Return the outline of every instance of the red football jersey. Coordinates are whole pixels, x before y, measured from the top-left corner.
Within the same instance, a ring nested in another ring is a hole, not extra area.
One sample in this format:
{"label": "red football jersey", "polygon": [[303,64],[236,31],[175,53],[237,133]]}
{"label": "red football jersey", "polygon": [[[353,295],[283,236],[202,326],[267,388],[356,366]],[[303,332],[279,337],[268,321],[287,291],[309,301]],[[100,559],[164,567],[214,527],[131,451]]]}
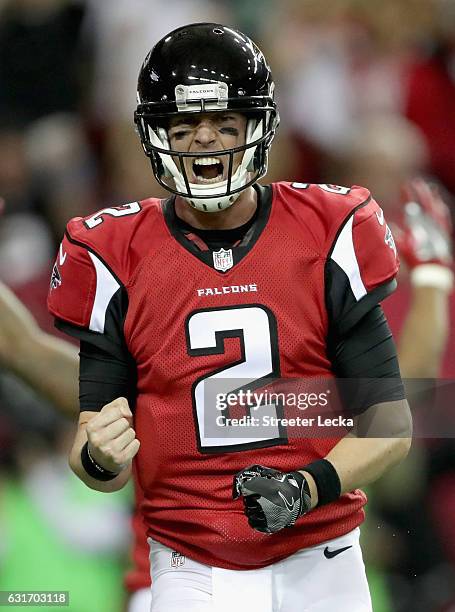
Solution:
{"label": "red football jersey", "polygon": [[[103,210],[88,218],[70,221],[54,268],[49,299],[49,310],[58,318],[100,336],[109,336],[114,317],[137,368],[137,401],[134,409],[135,431],[142,444],[136,459],[137,477],[145,496],[141,507],[149,537],[202,563],[232,569],[251,569],[274,563],[301,549],[345,534],[363,522],[365,496],[359,489],[299,519],[292,530],[284,530],[271,536],[256,532],[248,525],[241,502],[232,500],[233,474],[253,463],[285,471],[292,471],[326,455],[342,436],[321,439],[291,437],[284,427],[266,439],[228,437],[221,439],[209,434],[217,409],[204,398],[205,383],[235,378],[255,382],[267,378],[333,378],[327,347],[329,325],[346,331],[369,308],[391,292],[398,265],[395,246],[381,210],[365,188],[279,183],[257,189],[261,203],[258,219],[238,247],[214,252],[203,249],[177,229],[173,198],[163,201],[152,199]],[[124,309],[110,307],[119,294]]]}

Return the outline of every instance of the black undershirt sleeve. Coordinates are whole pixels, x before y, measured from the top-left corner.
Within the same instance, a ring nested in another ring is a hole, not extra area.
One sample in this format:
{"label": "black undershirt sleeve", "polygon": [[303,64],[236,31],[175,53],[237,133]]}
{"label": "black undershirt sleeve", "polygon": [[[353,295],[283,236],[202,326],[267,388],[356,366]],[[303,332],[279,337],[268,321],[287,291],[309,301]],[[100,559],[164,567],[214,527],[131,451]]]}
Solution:
{"label": "black undershirt sleeve", "polygon": [[134,409],[136,394],[136,378],[134,366],[128,356],[123,359],[113,355],[86,341],[81,340],[80,345],[80,363],[79,394],[80,410],[99,411],[105,405],[119,397],[126,397],[131,408]]}
{"label": "black undershirt sleeve", "polygon": [[369,407],[376,404],[404,399],[405,392],[399,368],[396,347],[387,321],[380,305],[376,305],[363,316],[345,335],[341,335],[333,329],[328,339],[327,348],[334,372],[339,380],[339,388],[345,408],[352,415],[357,415],[363,412]]}
{"label": "black undershirt sleeve", "polygon": [[396,288],[396,279],[390,280],[370,291],[358,300],[354,294],[350,280],[344,270],[333,259],[328,259],[325,268],[325,297],[329,323],[329,331],[327,339],[327,353],[337,379],[337,385],[342,397],[345,410],[352,415],[357,415],[376,404],[404,399],[405,394],[399,368],[396,347],[380,302]]}
{"label": "black undershirt sleeve", "polygon": [[128,306],[128,299],[124,289],[120,288],[112,298],[106,311],[104,333],[97,333],[84,328],[80,328],[65,321],[57,319],[55,323],[57,328],[69,335],[78,339],[80,343],[79,398],[81,411],[100,411],[103,406],[119,397],[126,397],[132,410],[135,406],[137,380],[136,365],[127,347],[123,334],[123,326]]}

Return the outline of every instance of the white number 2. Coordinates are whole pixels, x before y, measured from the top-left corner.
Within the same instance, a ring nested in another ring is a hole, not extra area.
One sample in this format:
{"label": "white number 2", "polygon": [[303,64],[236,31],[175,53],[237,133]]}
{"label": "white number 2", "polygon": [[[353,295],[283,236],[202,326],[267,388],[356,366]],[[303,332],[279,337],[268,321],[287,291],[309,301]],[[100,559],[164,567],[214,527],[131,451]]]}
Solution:
{"label": "white number 2", "polygon": [[[343,195],[348,195],[350,192],[350,188],[332,184],[314,184],[325,192]],[[312,184],[310,183],[306,183],[294,182],[291,186],[297,189],[308,189]]]}
{"label": "white number 2", "polygon": [[[246,385],[250,389],[255,386],[259,386],[257,382],[269,377],[279,377],[279,358],[276,319],[270,310],[260,305],[239,306],[195,311],[190,314],[186,322],[187,348],[189,355],[193,357],[224,354],[224,339],[229,338],[239,338],[241,346],[241,359],[229,366],[213,372],[196,380],[192,388],[193,404],[199,450],[203,452],[232,452],[249,448],[269,446],[286,443],[281,426],[259,426],[250,429],[227,424],[216,422],[222,413],[216,403],[216,397],[237,391]],[[261,405],[251,413],[262,422],[263,415],[278,418],[278,408],[275,404]]]}
{"label": "white number 2", "polygon": [[122,217],[127,215],[131,215],[140,212],[141,208],[138,202],[133,202],[127,204],[116,207],[109,207],[97,212],[96,214],[89,218],[84,221],[85,225],[90,229],[92,229],[97,226],[104,222],[103,215],[107,215],[115,217]]}

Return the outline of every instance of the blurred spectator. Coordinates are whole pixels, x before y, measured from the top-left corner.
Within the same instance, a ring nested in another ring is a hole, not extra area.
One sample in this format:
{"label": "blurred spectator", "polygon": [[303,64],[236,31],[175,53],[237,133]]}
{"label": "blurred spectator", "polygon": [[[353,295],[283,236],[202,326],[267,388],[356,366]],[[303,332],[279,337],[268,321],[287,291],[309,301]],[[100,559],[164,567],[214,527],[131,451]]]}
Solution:
{"label": "blurred spectator", "polygon": [[0,20],[0,117],[10,117],[17,126],[25,126],[36,120],[54,113],[68,112],[73,113],[79,109],[80,87],[78,70],[80,61],[79,34],[84,13],[83,4],[62,0],[15,0],[6,2]]}
{"label": "blurred spectator", "polygon": [[455,196],[455,3],[450,0],[440,0],[437,4],[437,30],[434,36],[427,35],[418,57],[409,65],[405,87],[405,113],[421,129],[425,136],[430,155],[430,169]]}
{"label": "blurred spectator", "polygon": [[362,119],[358,119],[345,135],[343,141],[343,156],[339,161],[340,169],[338,173],[342,182],[346,181],[351,184],[360,184],[366,186],[384,209],[387,219],[401,215],[400,203],[403,183],[425,171],[427,159],[427,148],[419,130],[408,121],[397,114],[387,113],[371,113]]}
{"label": "blurred spectator", "polygon": [[4,155],[0,172],[0,190],[8,202],[8,214],[22,212],[45,217],[55,239],[60,235],[67,218],[83,210],[90,211],[93,205],[92,188],[93,172],[92,161],[86,141],[81,115],[85,88],[88,76],[89,55],[87,45],[81,45],[81,28],[85,10],[81,3],[68,0],[15,0],[5,2],[0,17],[0,144],[4,152],[12,143],[14,155]]}
{"label": "blurred spectator", "polygon": [[0,15],[0,190],[7,203],[5,216],[0,229],[0,277],[16,288],[36,313],[41,324],[49,329],[50,322],[45,312],[44,300],[50,264],[59,239],[69,217],[90,212],[94,207],[94,184],[96,168],[86,138],[82,113],[85,86],[89,75],[89,56],[87,44],[82,44],[81,31],[85,10],[83,4],[69,0],[6,0]]}
{"label": "blurred spectator", "polygon": [[[426,166],[427,156],[426,144],[421,132],[405,119],[397,115],[382,115],[370,117],[358,122],[345,141],[345,153],[343,159],[338,162],[338,175],[341,183],[366,185],[385,211],[386,219],[396,225],[402,222],[403,211],[402,204],[402,192],[404,184],[416,176],[421,175]],[[435,326],[429,331],[423,324],[421,329],[428,339],[440,343],[440,337],[449,334],[444,352],[442,363],[439,355],[433,361],[436,365],[435,369],[429,371],[427,366],[424,374],[415,371],[405,373],[409,377],[442,375],[455,378],[455,358],[452,348],[455,342],[455,326],[449,324],[449,316],[455,321],[455,298],[453,294],[449,302],[444,298],[443,305],[436,304]],[[385,303],[385,310],[393,332],[397,336],[402,327],[410,305],[412,288],[409,283],[406,266],[402,266],[399,291],[395,292]],[[417,353],[408,341],[409,351],[408,359]]]}

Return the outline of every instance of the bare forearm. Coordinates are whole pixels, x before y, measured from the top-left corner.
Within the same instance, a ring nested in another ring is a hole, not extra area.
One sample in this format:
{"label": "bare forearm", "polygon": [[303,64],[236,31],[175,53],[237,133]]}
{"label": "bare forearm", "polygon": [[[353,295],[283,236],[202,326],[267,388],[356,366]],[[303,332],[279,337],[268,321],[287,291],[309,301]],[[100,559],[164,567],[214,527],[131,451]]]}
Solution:
{"label": "bare forearm", "polygon": [[31,313],[7,286],[0,282],[0,366],[9,370],[54,404],[56,409],[63,412],[69,416],[75,417],[79,414],[78,399],[78,360],[77,349],[68,343],[42,331]]}
{"label": "bare forearm", "polygon": [[37,329],[34,333],[29,335],[18,345],[14,359],[11,363],[11,370],[40,394],[53,403],[55,407],[71,417],[75,417],[79,414],[78,397],[78,368],[79,360],[77,348],[66,342]]}
{"label": "bare forearm", "polygon": [[[335,468],[340,480],[342,494],[361,488],[377,480],[390,468],[404,459],[410,449],[411,438],[381,438],[371,439],[359,438],[349,434],[334,447],[325,458],[332,463]],[[315,508],[318,503],[318,491],[312,475],[305,471],[301,470],[309,485],[311,498],[311,509]]]}
{"label": "bare forearm", "polygon": [[[355,433],[350,433],[340,440],[325,457],[335,468],[340,480],[342,494],[367,485],[378,479],[392,467],[405,458],[411,446],[412,422],[409,407],[406,400],[401,400],[376,405],[371,407],[362,415],[356,419],[356,426]],[[317,491],[312,476],[302,470],[309,483],[313,508],[317,503]]]}
{"label": "bare forearm", "polygon": [[365,486],[375,481],[391,468],[405,458],[410,448],[411,438],[358,438],[354,436],[348,435],[337,444],[326,457],[334,466],[339,476],[341,485],[341,492],[345,493]]}
{"label": "bare forearm", "polygon": [[404,324],[399,343],[399,359],[402,376],[406,378],[436,377],[439,371],[441,360],[446,343],[449,329],[448,292],[439,288],[429,287],[414,287],[411,308]]}

